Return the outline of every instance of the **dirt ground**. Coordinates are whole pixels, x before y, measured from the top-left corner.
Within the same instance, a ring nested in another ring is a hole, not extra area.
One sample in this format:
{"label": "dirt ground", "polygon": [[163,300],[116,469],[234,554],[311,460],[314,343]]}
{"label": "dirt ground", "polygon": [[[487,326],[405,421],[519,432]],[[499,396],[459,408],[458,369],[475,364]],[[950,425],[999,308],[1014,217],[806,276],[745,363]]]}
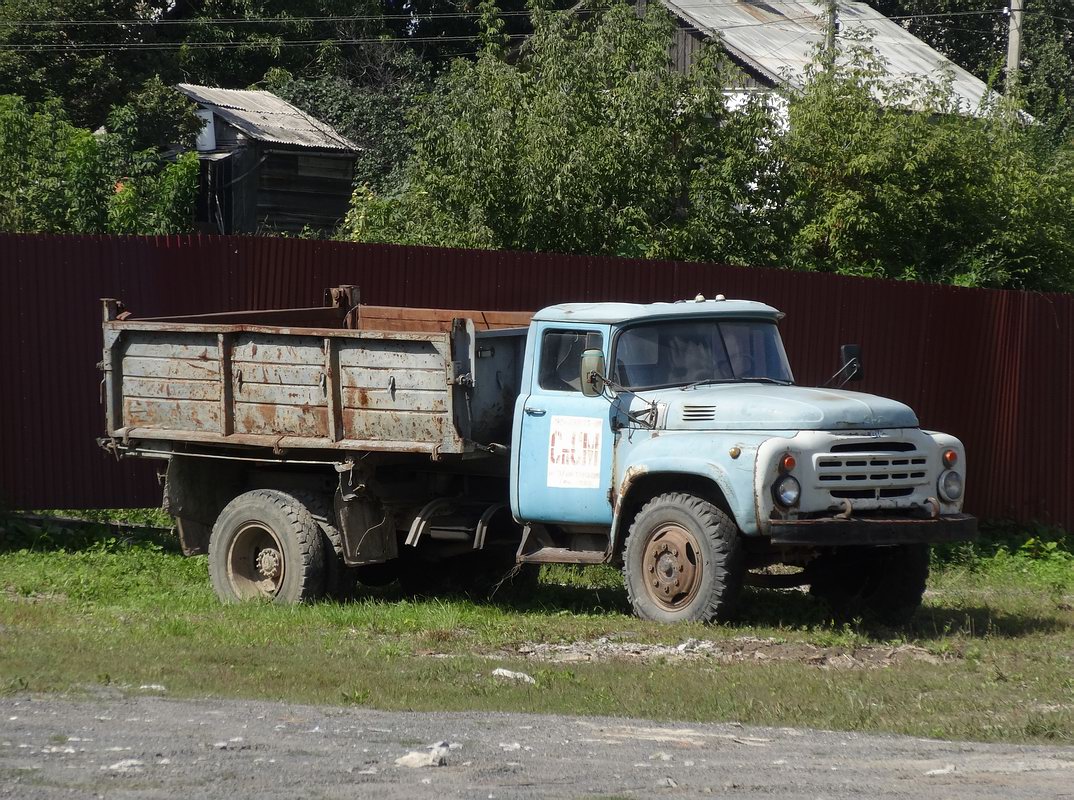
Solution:
{"label": "dirt ground", "polygon": [[646,663],[674,663],[710,661],[720,664],[748,662],[787,661],[806,664],[824,669],[881,668],[908,661],[920,661],[936,664],[943,660],[921,647],[905,644],[896,646],[878,645],[864,645],[849,650],[844,647],[823,647],[805,643],[788,642],[756,637],[738,637],[722,641],[689,639],[677,645],[667,645],[621,642],[602,637],[592,641],[581,641],[568,644],[532,643],[522,645],[515,651],[494,653],[494,657],[520,657],[538,662],[557,663],[617,661],[636,661]]}
{"label": "dirt ground", "polygon": [[[1074,748],[958,743],[900,737],[787,729],[746,728],[731,724],[666,724],[623,719],[476,713],[391,713],[355,708],[312,707],[262,701],[181,700],[152,695],[164,689],[143,686],[139,697],[101,691],[97,697],[15,696],[0,698],[0,797],[27,800],[79,797],[120,798],[352,798],[511,798],[660,797],[809,798],[960,798],[1007,800],[1074,797]],[[443,765],[414,767],[396,763],[408,761]]]}

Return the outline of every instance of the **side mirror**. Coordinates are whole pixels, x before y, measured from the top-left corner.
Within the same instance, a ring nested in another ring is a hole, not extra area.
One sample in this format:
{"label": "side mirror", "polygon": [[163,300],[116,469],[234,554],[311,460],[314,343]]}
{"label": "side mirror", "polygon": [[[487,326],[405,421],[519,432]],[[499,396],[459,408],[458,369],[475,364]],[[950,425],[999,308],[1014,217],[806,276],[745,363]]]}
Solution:
{"label": "side mirror", "polygon": [[861,349],[860,345],[854,344],[845,344],[840,346],[840,355],[841,369],[845,374],[845,381],[861,381],[864,377],[864,372],[861,359]]}
{"label": "side mirror", "polygon": [[585,397],[595,397],[603,394],[606,367],[605,358],[602,350],[596,349],[585,349],[580,358],[581,389]]}

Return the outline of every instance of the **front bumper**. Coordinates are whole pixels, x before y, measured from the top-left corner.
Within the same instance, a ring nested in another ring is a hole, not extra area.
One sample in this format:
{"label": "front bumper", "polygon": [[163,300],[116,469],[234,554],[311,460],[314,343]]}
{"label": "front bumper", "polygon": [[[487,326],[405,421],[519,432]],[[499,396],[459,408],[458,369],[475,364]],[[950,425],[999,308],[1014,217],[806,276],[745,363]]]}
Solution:
{"label": "front bumper", "polygon": [[930,519],[913,519],[853,517],[848,519],[836,518],[822,518],[799,520],[770,520],[770,540],[773,545],[830,546],[853,545],[887,545],[923,543],[932,544],[972,540],[977,537],[977,518],[967,514],[952,514]]}

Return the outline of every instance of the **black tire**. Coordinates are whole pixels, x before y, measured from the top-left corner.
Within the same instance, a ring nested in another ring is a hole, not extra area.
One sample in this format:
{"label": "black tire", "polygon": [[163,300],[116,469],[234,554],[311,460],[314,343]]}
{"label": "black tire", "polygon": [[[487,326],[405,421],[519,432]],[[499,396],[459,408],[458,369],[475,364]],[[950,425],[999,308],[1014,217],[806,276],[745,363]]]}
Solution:
{"label": "black tire", "polygon": [[821,556],[807,569],[815,575],[809,589],[812,594],[825,602],[838,618],[847,619],[856,617],[871,618],[888,625],[899,626],[909,622],[921,604],[929,573],[930,549],[926,543],[884,547],[854,547],[842,548]]}
{"label": "black tire", "polygon": [[353,599],[356,595],[358,575],[356,570],[347,566],[344,560],[344,545],[341,531],[337,523],[332,497],[326,493],[302,490],[293,492],[293,496],[307,508],[321,530],[323,537],[322,545],[325,555],[325,569],[324,592],[326,597],[341,602]]}
{"label": "black tire", "polygon": [[323,591],[325,562],[322,532],[307,508],[292,495],[276,490],[259,489],[242,494],[225,506],[214,525],[209,544],[209,572],[212,585],[219,598],[226,603],[260,599],[286,604],[308,601],[319,597]]}
{"label": "black tire", "polygon": [[701,498],[683,493],[666,493],[651,499],[635,517],[625,544],[623,572],[629,598],[637,617],[667,623],[690,621],[725,621],[733,615],[740,594],[744,573],[744,562],[739,531],[732,519],[715,505]]}

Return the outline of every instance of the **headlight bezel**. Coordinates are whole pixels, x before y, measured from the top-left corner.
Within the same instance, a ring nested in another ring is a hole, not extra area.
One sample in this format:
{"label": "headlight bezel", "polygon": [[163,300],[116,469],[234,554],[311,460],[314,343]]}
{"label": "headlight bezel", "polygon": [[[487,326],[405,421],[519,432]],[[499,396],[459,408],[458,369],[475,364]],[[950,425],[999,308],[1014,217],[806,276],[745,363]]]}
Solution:
{"label": "headlight bezel", "polygon": [[792,508],[798,505],[801,499],[802,490],[800,482],[792,475],[784,474],[772,485],[772,494],[775,501],[778,505],[784,508]]}
{"label": "headlight bezel", "polygon": [[[958,471],[951,469],[942,471],[937,480],[937,490],[941,498],[946,502],[958,502],[963,497],[964,491],[964,483],[963,476]],[[948,487],[948,480],[951,478],[955,479],[956,483],[955,487]]]}

